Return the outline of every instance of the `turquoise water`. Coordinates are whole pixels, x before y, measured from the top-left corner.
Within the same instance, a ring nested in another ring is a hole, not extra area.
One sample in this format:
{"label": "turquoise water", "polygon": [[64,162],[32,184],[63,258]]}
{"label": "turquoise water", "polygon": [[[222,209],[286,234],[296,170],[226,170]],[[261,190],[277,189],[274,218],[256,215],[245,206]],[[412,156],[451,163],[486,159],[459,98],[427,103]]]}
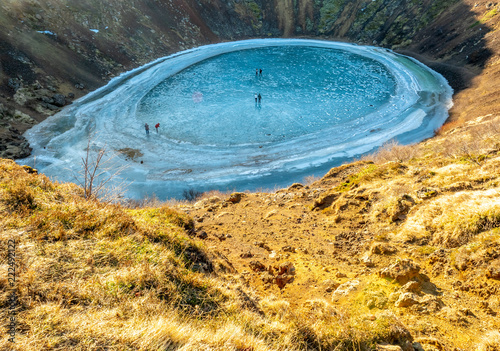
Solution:
{"label": "turquoise water", "polygon": [[[345,51],[311,47],[280,46],[239,51],[221,55],[198,63],[166,79],[146,94],[139,104],[137,112],[138,119],[147,123],[160,122],[162,134],[169,139],[191,143],[224,146],[245,144],[278,142],[307,134],[323,131],[341,124],[353,123],[357,118],[370,114],[389,102],[391,95],[395,93],[395,80],[389,70],[375,60]],[[255,94],[262,94],[261,104],[255,102]],[[256,67],[263,70],[262,74],[255,75]]]}
{"label": "turquoise water", "polygon": [[[113,79],[108,85],[84,97],[25,133],[33,149],[32,157],[18,162],[33,165],[53,179],[73,182],[86,149],[89,134],[96,133],[92,143],[93,151],[105,147],[116,156],[113,161],[115,166],[129,166],[112,184],[130,183],[126,196],[134,198],[155,195],[162,199],[182,196],[183,190],[249,190],[287,186],[310,175],[322,176],[332,167],[375,149],[393,138],[407,144],[428,138],[446,120],[451,103],[452,90],[443,77],[413,59],[379,48],[316,40],[276,39],[257,39],[203,46],[163,58]],[[120,150],[136,150],[139,156],[132,160]],[[150,124],[150,135],[145,134],[144,123]],[[255,102],[254,95],[261,93],[261,104]],[[254,74],[256,68],[263,69],[262,76]],[[157,134],[154,127],[158,122],[160,126]]]}

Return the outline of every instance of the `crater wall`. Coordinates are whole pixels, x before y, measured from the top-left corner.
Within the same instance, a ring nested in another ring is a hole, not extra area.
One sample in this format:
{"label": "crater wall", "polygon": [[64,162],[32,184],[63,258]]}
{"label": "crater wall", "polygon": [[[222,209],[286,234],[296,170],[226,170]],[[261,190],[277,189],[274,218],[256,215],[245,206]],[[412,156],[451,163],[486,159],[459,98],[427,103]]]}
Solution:
{"label": "crater wall", "polygon": [[[132,0],[125,2],[118,0],[7,0],[2,2],[0,14],[0,157],[19,158],[30,152],[29,147],[21,134],[35,124],[58,111],[73,100],[105,84],[114,76],[160,57],[185,49],[214,42],[263,37],[310,37],[345,41],[387,47],[418,58],[445,76],[455,90],[456,107],[452,111],[452,118],[484,112],[484,106],[495,109],[498,83],[496,35],[498,4],[486,1],[450,0],[437,1],[391,0],[268,0]],[[485,70],[489,72],[487,78],[483,79]]]}

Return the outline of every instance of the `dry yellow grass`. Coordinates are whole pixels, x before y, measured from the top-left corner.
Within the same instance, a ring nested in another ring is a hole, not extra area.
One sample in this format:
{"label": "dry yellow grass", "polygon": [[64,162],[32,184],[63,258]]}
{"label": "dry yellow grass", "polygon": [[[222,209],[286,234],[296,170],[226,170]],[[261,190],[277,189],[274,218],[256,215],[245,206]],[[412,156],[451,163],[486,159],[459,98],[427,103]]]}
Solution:
{"label": "dry yellow grass", "polygon": [[[17,245],[16,262],[19,266],[15,292],[18,298],[17,313],[18,326],[15,344],[10,344],[4,334],[0,340],[0,349],[25,350],[163,350],[168,349],[191,350],[295,350],[318,349],[361,350],[381,340],[390,340],[396,319],[389,315],[379,317],[375,327],[360,315],[345,311],[337,311],[325,301],[315,301],[298,310],[291,310],[288,302],[276,298],[258,299],[247,287],[232,283],[212,272],[211,253],[188,235],[193,229],[193,219],[162,204],[157,207],[123,206],[84,199],[82,190],[74,185],[53,183],[44,176],[29,173],[11,161],[0,160],[0,207],[1,249],[6,251],[6,241],[15,238]],[[0,282],[2,288],[0,318],[7,320],[7,278],[2,276]],[[7,267],[3,257],[0,266]]]}
{"label": "dry yellow grass", "polygon": [[500,225],[500,191],[496,189],[471,192],[459,192],[451,195],[441,196],[415,211],[408,219],[401,229],[400,234],[403,240],[407,241],[413,238],[419,238],[426,237],[433,245],[441,245],[447,247],[457,247],[466,244],[478,233],[483,232]]}

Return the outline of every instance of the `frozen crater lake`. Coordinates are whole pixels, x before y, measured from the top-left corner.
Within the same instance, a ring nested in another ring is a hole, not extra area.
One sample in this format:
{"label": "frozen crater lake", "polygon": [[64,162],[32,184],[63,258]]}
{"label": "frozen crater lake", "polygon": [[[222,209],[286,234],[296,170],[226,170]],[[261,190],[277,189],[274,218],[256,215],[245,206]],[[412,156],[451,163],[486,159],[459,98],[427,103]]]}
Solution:
{"label": "frozen crater lake", "polygon": [[[113,79],[108,85],[84,97],[25,133],[33,149],[32,157],[18,162],[35,166],[50,177],[62,181],[75,181],[74,174],[80,170],[90,134],[96,133],[92,140],[92,151],[105,147],[117,155],[113,160],[115,167],[129,166],[114,182],[129,182],[127,196],[133,198],[156,195],[161,199],[173,197],[181,198],[184,190],[252,190],[287,186],[310,175],[322,176],[331,168],[354,157],[374,150],[392,138],[406,144],[420,141],[433,135],[434,130],[445,122],[451,104],[452,90],[443,77],[415,60],[385,49],[326,41],[287,39],[259,39],[209,45],[181,52],[158,60]],[[145,129],[146,122],[150,127],[149,135]]]}

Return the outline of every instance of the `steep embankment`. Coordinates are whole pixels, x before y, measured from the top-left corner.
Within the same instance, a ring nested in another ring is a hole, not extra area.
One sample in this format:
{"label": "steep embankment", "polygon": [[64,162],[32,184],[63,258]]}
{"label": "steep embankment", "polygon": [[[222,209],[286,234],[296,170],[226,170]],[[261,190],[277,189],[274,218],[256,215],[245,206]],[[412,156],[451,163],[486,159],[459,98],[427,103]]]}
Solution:
{"label": "steep embankment", "polygon": [[496,5],[486,1],[450,0],[438,2],[432,1],[347,0],[301,1],[282,0],[266,1],[207,1],[181,0],[171,1],[135,0],[126,2],[114,1],[8,0],[1,3],[0,20],[0,156],[10,158],[25,156],[30,150],[21,134],[31,126],[57,111],[72,100],[104,84],[113,76],[165,55],[191,47],[223,40],[233,40],[251,37],[307,36],[349,41],[398,49],[416,55],[446,76],[457,91],[466,90],[456,96],[457,107],[452,111],[453,115],[464,117],[463,111],[479,116],[474,110],[484,105],[497,109],[496,91],[498,78],[496,63]]}

